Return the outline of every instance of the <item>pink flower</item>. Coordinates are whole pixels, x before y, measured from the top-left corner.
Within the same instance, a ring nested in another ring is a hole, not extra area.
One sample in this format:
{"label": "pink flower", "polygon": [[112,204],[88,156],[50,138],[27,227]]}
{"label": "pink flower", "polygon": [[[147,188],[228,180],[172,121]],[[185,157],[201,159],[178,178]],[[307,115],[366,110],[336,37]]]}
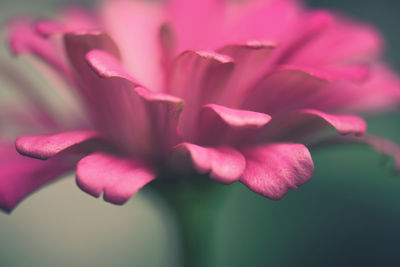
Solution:
{"label": "pink flower", "polygon": [[215,0],[168,0],[163,3],[147,1],[107,1],[94,13],[73,9],[64,10],[57,21],[21,19],[10,22],[10,45],[14,54],[29,53],[42,60],[72,88],[84,112],[69,124],[55,116],[33,98],[29,98],[30,119],[20,116],[12,109],[7,110],[20,125],[27,127],[34,116],[34,133],[39,135],[26,135],[15,140],[18,152],[31,158],[23,157],[12,151],[9,143],[0,144],[0,208],[9,211],[30,193],[76,167],[77,184],[84,191],[96,197],[104,193],[104,200],[122,205],[139,189],[160,176],[177,177],[192,175],[194,170],[224,184],[239,181],[255,192],[271,199],[281,199],[289,189],[295,189],[311,179],[314,167],[308,147],[331,140],[334,135],[326,129],[335,129],[343,141],[369,143],[376,148],[399,158],[398,148],[372,136],[362,137],[368,126],[358,113],[380,111],[395,107],[400,102],[400,80],[393,71],[381,61],[383,42],[378,32],[371,26],[322,10],[307,10],[296,0],[219,1]]}

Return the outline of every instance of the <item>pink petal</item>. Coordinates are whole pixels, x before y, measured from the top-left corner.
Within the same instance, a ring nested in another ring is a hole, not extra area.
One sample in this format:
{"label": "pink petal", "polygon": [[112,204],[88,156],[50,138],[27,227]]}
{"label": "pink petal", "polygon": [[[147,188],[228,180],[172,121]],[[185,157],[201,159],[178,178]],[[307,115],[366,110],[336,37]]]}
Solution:
{"label": "pink petal", "polygon": [[367,112],[387,110],[393,108],[398,107],[400,103],[400,80],[397,73],[388,66],[379,62],[372,65],[370,69],[370,75],[367,81],[360,85],[353,94],[355,94],[354,99],[350,108],[359,112]]}
{"label": "pink petal", "polygon": [[147,112],[148,119],[151,123],[151,133],[160,150],[160,155],[163,151],[165,155],[172,146],[176,145],[180,138],[179,138],[177,130],[178,121],[184,106],[184,101],[177,97],[171,95],[158,93],[154,93],[142,87],[138,87],[134,90],[142,100]]}
{"label": "pink petal", "polygon": [[101,8],[102,19],[105,29],[112,37],[116,42],[121,50],[122,57],[127,68],[132,75],[142,84],[154,91],[161,91],[163,79],[163,74],[160,63],[161,57],[161,47],[159,41],[159,31],[164,19],[162,5],[156,2],[144,1],[111,0],[105,1],[105,5]]}
{"label": "pink petal", "polygon": [[[98,50],[93,50],[86,55],[89,64],[98,75],[103,78],[102,84],[108,81],[114,82],[110,85],[115,87],[119,83],[123,83],[123,80],[130,82],[132,91],[131,100],[136,101],[136,105],[132,104],[133,113],[128,118],[131,122],[133,127],[138,128],[139,123],[141,123],[141,129],[135,129],[137,133],[139,130],[147,132],[147,135],[153,138],[153,146],[157,145],[163,152],[167,152],[171,146],[175,145],[178,141],[177,130],[177,123],[184,104],[180,98],[171,95],[159,93],[154,93],[142,87],[138,86],[136,81],[124,69],[116,59],[104,51]],[[143,138],[139,136],[138,141],[143,142]],[[138,123],[132,123],[136,121]],[[135,138],[131,136],[130,138]]]}
{"label": "pink petal", "polygon": [[111,55],[107,52],[102,50],[92,50],[86,54],[86,58],[88,63],[96,73],[96,74],[104,78],[115,78],[115,77],[127,79],[128,80],[135,84],[139,84],[123,67],[119,61],[115,57]]}
{"label": "pink petal", "polygon": [[326,113],[316,110],[308,109],[298,111],[291,117],[295,120],[307,119],[308,118],[312,119],[316,119],[324,123],[328,124],[337,130],[340,134],[344,135],[351,134],[358,135],[362,135],[366,132],[367,126],[365,120],[360,117],[355,115],[331,114]]}
{"label": "pink petal", "polygon": [[182,98],[185,102],[186,107],[183,111],[180,120],[180,131],[183,136],[189,140],[194,136],[194,125],[198,120],[197,116],[202,106],[208,103],[216,103],[219,98],[224,94],[222,89],[229,78],[234,68],[234,64],[231,58],[214,52],[196,51],[187,51],[180,55],[175,61],[172,68],[168,92]]}
{"label": "pink petal", "polygon": [[217,47],[216,39],[220,30],[221,30],[224,13],[224,1],[208,0],[192,0],[188,1],[182,0],[167,0],[167,17],[171,24],[171,26],[175,33],[177,48],[177,53],[181,53],[186,50],[207,49],[211,50]]}
{"label": "pink petal", "polygon": [[9,212],[22,200],[27,196],[41,187],[51,182],[64,173],[73,168],[73,164],[66,164],[57,158],[46,161],[41,161],[21,156],[16,152],[13,144],[0,143],[0,209]]}
{"label": "pink petal", "polygon": [[[372,26],[350,20],[340,16],[336,16],[330,26],[322,33],[308,43],[307,46],[302,46],[293,56],[290,60],[291,63],[312,64],[334,63],[363,62],[370,61],[380,55],[383,47],[383,40],[379,32],[374,28]],[[325,51],[331,51],[328,53]]]}
{"label": "pink petal", "polygon": [[268,1],[260,0],[255,0],[251,1],[226,1],[228,6],[225,15],[225,19],[224,27],[220,34],[218,41],[226,43],[237,42],[245,42],[251,40],[265,40],[264,38],[281,42],[287,33],[292,30],[293,26],[297,26],[296,21],[298,20],[301,13],[301,8],[298,1],[286,0],[272,0]]}
{"label": "pink petal", "polygon": [[277,47],[276,43],[268,42],[249,41],[245,44],[230,45],[229,44],[216,50],[222,54],[227,55],[234,59],[235,63],[235,67],[227,84],[226,84],[224,89],[225,93],[225,97],[220,100],[220,104],[235,107],[238,105],[238,99],[242,99],[244,97],[251,86],[265,73],[270,61],[271,56]]}
{"label": "pink petal", "polygon": [[198,137],[199,143],[208,145],[215,144],[237,144],[250,139],[254,139],[255,134],[263,132],[262,128],[267,125],[271,119],[270,115],[244,110],[231,109],[226,107],[213,104],[204,105],[200,113]]}
{"label": "pink petal", "polygon": [[32,157],[45,160],[50,158],[74,146],[81,144],[90,140],[96,139],[100,137],[99,133],[91,131],[75,131],[73,132],[64,132],[56,134],[48,135],[26,136],[21,137],[16,140],[16,148],[20,154]]}
{"label": "pink petal", "polygon": [[308,142],[313,141],[324,133],[327,127],[331,127],[336,130],[339,134],[344,135],[352,134],[357,136],[361,136],[366,132],[367,124],[361,117],[355,115],[339,114],[330,114],[318,110],[308,109],[304,109],[302,110],[296,110],[281,116],[273,117],[267,128],[264,132],[263,138],[260,140],[289,140],[299,142]]}
{"label": "pink petal", "polygon": [[99,197],[102,192],[104,192],[104,200],[115,204],[122,205],[134,194],[145,185],[155,179],[155,172],[149,166],[137,159],[131,158],[122,158],[113,155],[101,153],[95,153],[80,160],[77,166],[77,185],[84,191],[95,197]]}
{"label": "pink petal", "polygon": [[48,64],[53,68],[60,72],[64,76],[70,79],[71,74],[67,64],[64,60],[64,56],[60,50],[55,43],[50,40],[45,39],[38,35],[33,26],[32,22],[28,20],[15,20],[8,25],[9,35],[9,44],[11,49],[13,53],[17,55],[25,53],[33,54],[34,55]]}
{"label": "pink petal", "polygon": [[265,145],[247,148],[241,150],[246,159],[246,168],[240,180],[245,185],[254,192],[274,200],[278,200],[284,196],[289,188],[294,190],[299,186],[305,183],[311,179],[314,169],[312,158],[307,148],[301,144],[279,143],[272,143]]}
{"label": "pink petal", "polygon": [[243,103],[241,108],[274,115],[276,113],[289,110],[308,107],[310,99],[314,99],[316,94],[320,91],[324,91],[325,87],[331,82],[332,77],[328,74],[317,69],[302,68],[298,67],[287,66],[276,70],[264,76],[252,90],[248,94],[245,98],[242,98]]}
{"label": "pink petal", "polygon": [[201,174],[209,173],[210,177],[222,183],[227,184],[233,183],[239,179],[243,172],[245,167],[245,160],[242,154],[233,148],[231,147],[204,147],[189,143],[183,143],[175,147],[174,153],[178,153],[181,155],[186,155],[190,156],[193,165],[197,171]]}

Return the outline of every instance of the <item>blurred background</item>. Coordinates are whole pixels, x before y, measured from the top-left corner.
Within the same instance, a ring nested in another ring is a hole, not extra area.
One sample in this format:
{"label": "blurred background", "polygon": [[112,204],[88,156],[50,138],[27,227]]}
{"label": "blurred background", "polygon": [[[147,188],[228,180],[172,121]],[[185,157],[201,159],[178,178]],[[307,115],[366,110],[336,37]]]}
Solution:
{"label": "blurred background", "polygon": [[[205,235],[209,238],[212,248],[206,266],[285,266],[400,266],[400,177],[393,174],[388,162],[377,153],[365,147],[339,147],[312,152],[316,168],[313,180],[278,202],[268,200],[253,193],[240,184],[224,187],[225,199],[216,219],[216,230],[210,226],[203,226]],[[152,266],[178,266],[180,259],[178,232],[174,220],[165,204],[157,195],[149,190],[143,190],[131,199],[127,205],[120,207],[113,206],[89,196],[78,189],[72,175],[43,189],[40,193],[32,195],[10,215],[0,213],[0,266]],[[324,7],[337,10],[376,25],[383,33],[387,41],[386,59],[400,72],[400,15],[400,2],[395,0],[308,0],[308,4],[314,7]],[[89,5],[96,1],[37,0],[33,1],[0,0],[0,18],[1,22],[16,14],[32,14],[36,16],[46,16],[64,4],[74,2]],[[370,133],[387,137],[400,143],[399,111],[367,118]],[[0,53],[2,60],[11,60],[2,40]],[[0,85],[5,87],[2,78],[0,74]]]}

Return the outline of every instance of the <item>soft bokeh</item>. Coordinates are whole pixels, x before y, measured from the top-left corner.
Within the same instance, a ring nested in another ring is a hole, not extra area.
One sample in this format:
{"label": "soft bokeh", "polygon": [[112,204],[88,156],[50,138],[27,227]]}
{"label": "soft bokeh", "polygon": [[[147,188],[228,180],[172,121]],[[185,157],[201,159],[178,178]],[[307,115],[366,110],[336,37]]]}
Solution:
{"label": "soft bokeh", "polygon": [[[218,219],[217,235],[213,236],[215,247],[209,266],[400,266],[400,256],[397,252],[400,235],[400,212],[398,206],[400,202],[400,178],[391,174],[390,169],[380,165],[379,155],[363,147],[338,147],[329,151],[314,151],[313,158],[317,167],[312,181],[295,192],[291,192],[280,202],[271,201],[252,193],[241,186],[225,187],[227,198]],[[124,207],[115,207],[81,193],[75,185],[72,177],[67,177],[61,182],[47,187],[21,204],[11,216],[0,214],[0,266],[176,266],[180,256],[177,249],[176,230],[166,208],[155,195],[147,191],[139,193]],[[400,3],[396,1],[350,0],[344,1],[314,0],[309,2],[314,6],[334,8],[377,25],[386,36],[388,45],[387,59],[400,71],[400,39],[398,31]],[[63,1],[38,0],[34,1],[2,1],[0,3],[0,15],[2,20],[14,14],[29,13],[46,15]],[[368,119],[370,133],[382,135],[400,143],[399,112],[372,117]],[[0,53],[2,58],[11,59],[3,46]],[[0,82],[3,86],[4,77],[0,77]],[[40,86],[44,86],[41,81],[36,81]],[[31,72],[31,78],[35,80],[35,75]]]}

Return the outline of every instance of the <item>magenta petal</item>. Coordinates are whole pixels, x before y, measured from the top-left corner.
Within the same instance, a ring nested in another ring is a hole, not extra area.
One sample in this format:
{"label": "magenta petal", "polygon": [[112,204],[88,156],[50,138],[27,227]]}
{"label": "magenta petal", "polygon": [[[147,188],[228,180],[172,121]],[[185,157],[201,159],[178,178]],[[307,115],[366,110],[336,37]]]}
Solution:
{"label": "magenta petal", "polygon": [[270,63],[271,56],[276,49],[277,44],[270,42],[249,41],[245,44],[240,44],[226,45],[216,50],[222,54],[227,55],[234,59],[235,63],[235,67],[228,82],[224,88],[224,96],[219,103],[227,106],[236,107],[240,101],[239,100],[243,98],[254,83],[265,73],[266,69]]}
{"label": "magenta petal", "polygon": [[254,139],[254,135],[258,133],[261,134],[263,131],[263,127],[266,126],[271,119],[271,117],[267,114],[244,110],[233,109],[213,104],[209,104],[202,107],[200,114],[197,136],[198,143],[210,145],[221,144],[234,144],[238,143],[241,144]]}
{"label": "magenta petal", "polygon": [[304,108],[304,105],[308,103],[309,99],[314,97],[316,93],[325,87],[330,83],[330,77],[325,74],[327,73],[320,73],[315,70],[311,71],[305,68],[289,67],[284,67],[268,74],[262,78],[243,100],[242,108],[273,115],[279,112],[297,108]]}
{"label": "magenta petal", "polygon": [[67,65],[64,61],[64,56],[55,43],[53,43],[49,40],[42,38],[36,31],[33,26],[32,22],[28,20],[17,20],[10,23],[9,28],[9,41],[10,47],[14,54],[18,55],[25,53],[29,53],[34,55],[48,64],[53,68],[60,72],[64,77],[70,78],[70,71]]}
{"label": "magenta petal", "polygon": [[202,112],[202,120],[208,121],[211,120],[219,120],[232,128],[259,128],[264,126],[272,119],[269,115],[262,113],[244,110],[233,109],[218,105],[212,104],[208,104],[203,107]]}
{"label": "magenta petal", "polygon": [[126,79],[136,84],[138,84],[130,74],[124,69],[119,61],[115,57],[111,55],[107,52],[102,50],[92,50],[86,54],[86,58],[89,64],[96,73],[101,77],[106,78],[110,78],[117,77]]}
{"label": "magenta petal", "polygon": [[44,185],[54,180],[64,173],[72,169],[72,165],[70,166],[62,163],[60,159],[51,159],[47,161],[41,161],[22,156],[17,153],[13,144],[0,143],[0,209],[10,212],[21,200]]}
{"label": "magenta petal", "polygon": [[230,57],[213,52],[205,51],[186,51],[176,58],[173,64],[168,89],[168,93],[181,97],[185,102],[185,108],[180,119],[179,128],[180,133],[188,140],[192,141],[195,129],[195,125],[198,120],[198,114],[202,106],[209,103],[218,103],[218,99],[224,95],[222,90],[230,76],[234,68],[233,60]]}
{"label": "magenta petal", "polygon": [[151,92],[151,91],[141,87],[136,87],[135,92],[141,99],[144,104],[148,121],[151,122],[150,128],[155,141],[159,146],[164,154],[168,153],[170,148],[178,143],[180,138],[178,135],[177,129],[178,121],[184,105],[184,101],[177,97],[171,95]]}
{"label": "magenta petal", "polygon": [[48,159],[65,150],[74,146],[93,139],[99,138],[100,134],[96,132],[90,131],[75,131],[73,132],[64,132],[56,134],[48,135],[26,136],[21,137],[16,140],[16,147],[19,153],[23,155],[29,156],[34,158],[43,159]]}
{"label": "magenta petal", "polygon": [[[107,78],[103,80],[103,84],[107,81],[113,81],[113,86],[118,88],[118,84],[122,84],[124,80],[130,81],[132,92],[137,93],[131,95],[132,101],[140,99],[139,103],[132,104],[134,112],[129,118],[131,124],[134,120],[140,122],[142,130],[148,130],[143,128],[149,128],[148,135],[152,135],[156,143],[161,146],[165,153],[169,148],[177,143],[177,123],[184,104],[183,100],[177,97],[171,95],[160,93],[155,93],[145,88],[139,86],[137,81],[127,73],[116,58],[104,51],[98,50],[91,50],[86,56],[89,64],[98,75],[102,78]],[[132,125],[138,130],[138,123]],[[146,121],[150,124],[147,125]]]}
{"label": "magenta petal", "polygon": [[79,161],[76,174],[78,186],[84,191],[95,197],[99,197],[103,191],[104,193],[104,200],[119,205],[123,204],[142,187],[153,180],[156,175],[152,168],[151,168],[144,163],[137,159],[131,158],[122,158],[113,155],[101,153],[96,153],[88,156]]}
{"label": "magenta petal", "polygon": [[336,129],[340,134],[345,135],[347,134],[362,135],[366,132],[367,125],[364,119],[358,116],[354,115],[346,115],[340,114],[338,115],[325,113],[317,110],[305,109],[306,110],[301,110],[297,112],[294,116],[299,118],[302,117],[304,118],[309,117],[317,119],[322,119],[326,123],[330,125]]}
{"label": "magenta petal", "polygon": [[294,189],[310,180],[314,171],[314,165],[310,154],[307,148],[301,144],[279,143],[273,143],[265,145],[247,148],[241,150],[246,159],[246,168],[240,180],[245,185],[254,192],[274,200],[278,200],[284,196],[289,188]]}
{"label": "magenta petal", "polygon": [[227,184],[233,183],[239,179],[243,172],[245,167],[245,160],[242,154],[233,148],[231,147],[204,147],[189,143],[183,143],[175,147],[174,152],[183,154],[181,155],[189,154],[195,168],[199,173],[204,174],[209,173],[210,177],[222,183]]}

